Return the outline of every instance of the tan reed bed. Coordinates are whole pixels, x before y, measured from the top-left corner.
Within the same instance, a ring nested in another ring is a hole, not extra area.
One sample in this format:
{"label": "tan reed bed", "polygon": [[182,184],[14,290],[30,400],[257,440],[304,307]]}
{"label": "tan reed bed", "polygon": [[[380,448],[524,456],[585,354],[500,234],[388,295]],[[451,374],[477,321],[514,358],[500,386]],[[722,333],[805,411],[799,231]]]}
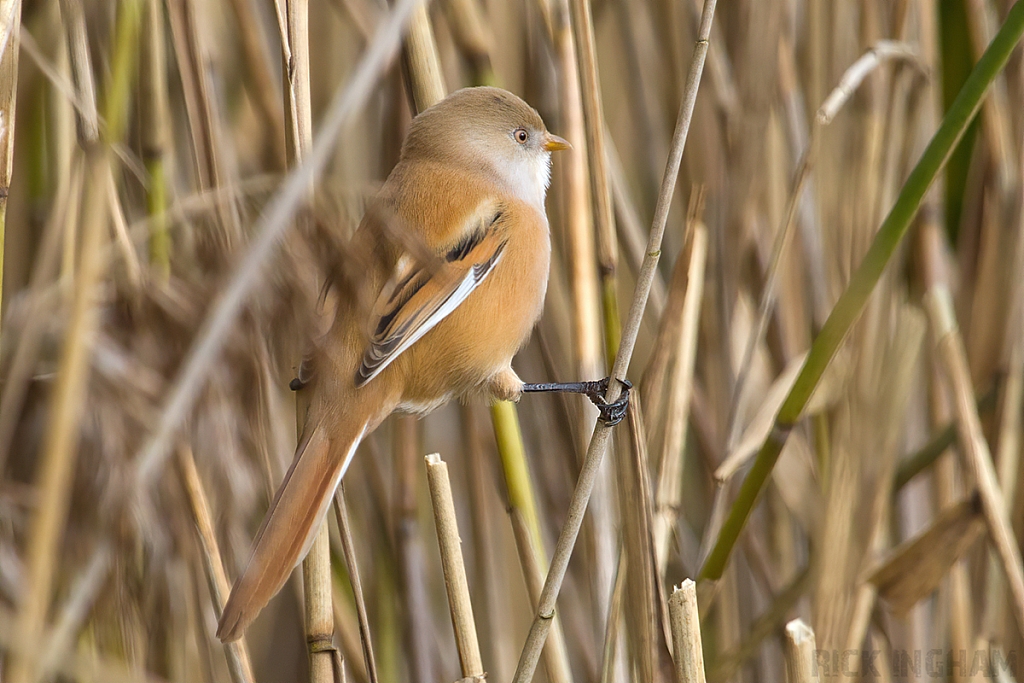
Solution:
{"label": "tan reed bed", "polygon": [[[513,680],[553,681],[802,681],[828,678],[818,664],[846,651],[875,655],[881,681],[928,677],[927,651],[966,653],[943,661],[943,678],[1014,677],[1006,663],[1022,650],[1022,412],[1024,408],[1024,66],[1019,45],[1024,9],[1009,0],[930,2],[736,0],[718,5],[713,24],[699,0],[437,0],[288,0],[206,3],[195,0],[0,0],[0,222],[5,242],[0,330],[0,679],[18,681],[398,681]],[[275,599],[240,643],[225,649],[212,636],[223,599],[293,451],[298,405],[286,387],[316,325],[318,284],[328,272],[358,278],[346,241],[394,161],[412,115],[460,86],[494,84],[522,94],[575,149],[555,156],[548,206],[554,252],[545,315],[514,367],[526,381],[597,379],[610,367],[635,382],[636,410],[614,430],[594,428],[592,408],[575,398],[530,396],[514,404],[452,406],[423,419],[395,417],[361,447],[305,575]],[[688,136],[672,138],[682,103]],[[707,57],[700,88],[690,76]]]}

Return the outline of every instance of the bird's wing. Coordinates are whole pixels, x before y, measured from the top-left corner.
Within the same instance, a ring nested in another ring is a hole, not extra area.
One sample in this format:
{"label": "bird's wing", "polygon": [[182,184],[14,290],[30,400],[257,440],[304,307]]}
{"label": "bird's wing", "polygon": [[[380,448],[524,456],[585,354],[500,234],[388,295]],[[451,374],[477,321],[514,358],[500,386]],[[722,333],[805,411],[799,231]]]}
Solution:
{"label": "bird's wing", "polygon": [[446,246],[439,256],[437,267],[432,269],[407,257],[399,260],[392,286],[385,287],[375,305],[373,314],[374,330],[356,375],[356,386],[362,386],[371,380],[406,350],[455,310],[488,277],[500,260],[506,243],[505,231],[500,227],[504,209],[498,205],[485,205],[474,211],[472,217],[458,233],[457,241]]}

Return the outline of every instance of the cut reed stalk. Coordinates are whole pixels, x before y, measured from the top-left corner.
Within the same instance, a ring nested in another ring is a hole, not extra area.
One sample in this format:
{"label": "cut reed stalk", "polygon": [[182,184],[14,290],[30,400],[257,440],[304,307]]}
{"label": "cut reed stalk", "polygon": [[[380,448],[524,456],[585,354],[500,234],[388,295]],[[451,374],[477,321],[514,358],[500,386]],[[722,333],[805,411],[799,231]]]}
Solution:
{"label": "cut reed stalk", "polygon": [[457,522],[448,473],[447,464],[435,453],[425,458],[432,505],[450,611],[463,678],[483,677],[485,673],[480,653],[475,622],[462,553]]}
{"label": "cut reed stalk", "polygon": [[[196,465],[192,449],[186,446],[178,449],[177,468],[191,509],[210,593],[213,600],[216,614],[219,618],[231,589],[224,567],[206,495]],[[246,642],[243,637],[237,641],[223,644],[229,671],[233,683],[252,683],[255,679]]]}
{"label": "cut reed stalk", "polygon": [[4,256],[3,244],[5,240],[8,199],[13,168],[18,80],[19,38],[21,23],[21,0],[4,0],[0,5],[0,86],[0,294],[2,294],[2,283]]}
{"label": "cut reed stalk", "polygon": [[690,579],[686,579],[680,586],[674,589],[669,600],[669,608],[677,683],[705,683],[705,676],[702,641],[695,583]]}
{"label": "cut reed stalk", "polygon": [[785,651],[787,678],[788,683],[813,683],[820,680],[815,659],[816,649],[814,631],[804,622],[800,619],[795,619],[787,624],[785,630]]}
{"label": "cut reed stalk", "polygon": [[860,314],[893,253],[902,239],[926,192],[976,112],[988,85],[1005,64],[1024,30],[1024,5],[1018,4],[1013,7],[1000,31],[974,69],[915,167],[906,180],[892,209],[879,229],[868,251],[814,342],[800,374],[776,418],[772,432],[763,445],[731,508],[713,547],[699,574],[699,578],[709,580],[720,578],[737,539],[780,453],[788,435],[799,418],[819,380]]}
{"label": "cut reed stalk", "polygon": [[[611,376],[618,379],[624,378],[630,361],[660,255],[662,241],[688,132],[705,59],[716,0],[706,0],[691,64],[654,217],[646,254],[639,276],[629,314]],[[595,427],[581,471],[571,498],[566,520],[560,534],[535,617],[514,678],[515,683],[531,681],[553,618],[555,604],[608,442],[611,428],[599,422]],[[622,386],[613,380],[604,398],[611,403],[620,397]]]}

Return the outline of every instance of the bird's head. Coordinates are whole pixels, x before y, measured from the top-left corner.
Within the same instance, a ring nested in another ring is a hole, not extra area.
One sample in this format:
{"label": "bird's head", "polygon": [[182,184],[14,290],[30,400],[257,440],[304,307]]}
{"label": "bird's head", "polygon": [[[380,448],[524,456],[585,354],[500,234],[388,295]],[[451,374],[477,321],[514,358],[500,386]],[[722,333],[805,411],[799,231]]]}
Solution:
{"label": "bird's head", "polygon": [[509,191],[543,209],[544,199],[550,180],[550,157],[552,151],[570,149],[570,144],[566,140],[549,132],[539,114],[519,97],[502,89],[491,87],[474,87],[459,90],[421,113],[414,120],[403,149],[403,158],[421,158],[488,173]]}

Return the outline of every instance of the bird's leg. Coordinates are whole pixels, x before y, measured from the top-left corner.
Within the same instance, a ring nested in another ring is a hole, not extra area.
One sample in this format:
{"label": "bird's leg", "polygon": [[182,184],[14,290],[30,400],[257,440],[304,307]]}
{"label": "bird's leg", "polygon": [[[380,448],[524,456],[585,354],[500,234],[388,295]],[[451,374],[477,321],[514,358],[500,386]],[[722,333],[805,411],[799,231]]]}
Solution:
{"label": "bird's leg", "polygon": [[629,392],[633,384],[628,380],[618,380],[623,387],[623,391],[619,398],[610,404],[603,399],[609,385],[610,378],[606,377],[602,380],[564,383],[553,383],[523,384],[522,389],[523,393],[532,392],[551,392],[576,393],[586,395],[600,412],[600,418],[607,426],[613,426],[619,423],[626,414],[629,401]]}

